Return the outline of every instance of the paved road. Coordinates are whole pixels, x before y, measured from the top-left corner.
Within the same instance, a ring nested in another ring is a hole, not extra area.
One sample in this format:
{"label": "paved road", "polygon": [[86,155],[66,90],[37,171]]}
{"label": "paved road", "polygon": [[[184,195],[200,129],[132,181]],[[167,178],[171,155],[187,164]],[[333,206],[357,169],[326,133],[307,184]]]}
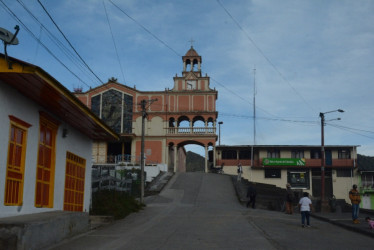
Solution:
{"label": "paved road", "polygon": [[352,232],[323,221],[312,219],[312,228],[300,228],[300,214],[288,215],[278,212],[256,209],[247,209],[238,203],[230,177],[225,175],[197,173],[176,174],[164,189],[161,195],[146,198],[147,207],[140,212],[129,216],[108,226],[95,230],[53,247],[49,249],[175,249],[312,249],[373,249],[374,243],[374,238]]}

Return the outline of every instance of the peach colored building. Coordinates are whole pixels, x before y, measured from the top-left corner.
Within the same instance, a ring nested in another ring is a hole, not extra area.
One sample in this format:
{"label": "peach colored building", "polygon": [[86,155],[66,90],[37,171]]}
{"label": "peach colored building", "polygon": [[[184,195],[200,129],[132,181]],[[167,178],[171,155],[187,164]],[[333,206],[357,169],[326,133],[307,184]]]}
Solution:
{"label": "peach colored building", "polygon": [[121,84],[112,78],[107,83],[83,93],[75,92],[76,96],[107,124],[120,135],[120,141],[100,142],[95,142],[93,148],[93,158],[95,163],[124,162],[129,162],[136,165],[140,162],[141,148],[142,122],[142,108],[141,103],[144,99],[146,112],[144,137],[145,145],[145,165],[165,164],[169,171],[180,172],[185,172],[185,151],[184,146],[190,144],[196,144],[205,148],[205,172],[208,168],[208,150],[214,150],[217,138],[216,131],[216,121],[218,114],[216,110],[217,91],[209,87],[210,79],[207,75],[203,76],[201,70],[202,59],[192,46],[182,58],[183,64],[182,75],[173,77],[174,85],[171,89],[167,88],[163,91],[141,91],[129,86]]}

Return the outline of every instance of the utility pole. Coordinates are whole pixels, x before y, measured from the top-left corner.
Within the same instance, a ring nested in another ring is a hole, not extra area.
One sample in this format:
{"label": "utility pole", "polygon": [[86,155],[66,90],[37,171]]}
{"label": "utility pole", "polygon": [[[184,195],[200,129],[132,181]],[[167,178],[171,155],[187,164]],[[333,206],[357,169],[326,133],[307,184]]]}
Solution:
{"label": "utility pole", "polygon": [[[319,117],[320,115],[321,121],[321,212],[326,212],[330,211],[328,202],[325,198],[325,157],[326,159],[325,154],[324,135],[325,118],[325,114],[335,112],[343,112],[345,111],[341,109],[337,109],[339,110],[335,110],[326,112],[320,112]],[[337,119],[331,119],[334,120],[340,120],[340,118],[335,118]]]}
{"label": "utility pole", "polygon": [[145,142],[144,136],[145,138],[145,119],[147,116],[147,114],[146,109],[147,109],[146,105],[148,102],[150,106],[153,102],[157,101],[157,99],[145,100],[145,99],[141,101],[139,105],[141,106],[142,112],[142,123],[141,142],[141,159],[140,163],[141,167],[141,190],[140,203],[143,204],[144,202],[144,194],[145,182],[144,173],[145,159],[144,150],[145,144],[144,140]]}
{"label": "utility pole", "polygon": [[251,166],[253,169],[254,161],[254,146],[256,143],[256,108],[255,102],[256,104],[256,97],[255,99],[256,93],[256,70],[254,67],[253,72],[254,76],[253,93],[253,143],[251,149]]}

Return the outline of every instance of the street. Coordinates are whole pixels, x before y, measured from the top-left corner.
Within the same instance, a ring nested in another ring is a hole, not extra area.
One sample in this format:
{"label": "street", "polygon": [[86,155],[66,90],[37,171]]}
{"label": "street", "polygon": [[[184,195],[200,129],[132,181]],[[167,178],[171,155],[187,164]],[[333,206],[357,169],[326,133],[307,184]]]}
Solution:
{"label": "street", "polygon": [[205,249],[373,249],[374,243],[374,238],[344,229],[326,222],[311,218],[311,228],[301,228],[300,214],[289,215],[279,212],[247,208],[239,203],[229,176],[217,174],[193,173],[181,173],[175,175],[160,194],[146,199],[147,207],[140,212],[132,214],[125,219],[117,221],[110,225],[89,232],[54,246],[48,249]]}

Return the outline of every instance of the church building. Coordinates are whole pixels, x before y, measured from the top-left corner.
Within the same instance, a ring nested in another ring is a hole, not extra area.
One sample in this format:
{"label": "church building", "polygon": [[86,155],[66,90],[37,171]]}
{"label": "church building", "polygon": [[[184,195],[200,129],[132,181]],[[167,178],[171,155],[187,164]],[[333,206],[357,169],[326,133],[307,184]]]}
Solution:
{"label": "church building", "polygon": [[145,166],[163,165],[170,172],[186,172],[186,166],[185,162],[186,156],[185,145],[193,144],[202,146],[205,150],[205,171],[208,172],[208,151],[214,151],[217,139],[216,130],[216,122],[218,114],[216,110],[217,91],[210,88],[210,79],[207,75],[203,76],[201,69],[202,59],[192,46],[182,58],[183,66],[182,75],[173,77],[174,85],[171,89],[167,88],[162,91],[144,91],[119,83],[113,78],[101,86],[91,89],[86,92],[75,92],[74,94],[98,116],[116,132],[120,135],[120,141],[95,142],[93,148],[93,161],[97,164],[124,164],[139,165],[141,152],[143,111],[145,111],[144,138],[144,144]]}

